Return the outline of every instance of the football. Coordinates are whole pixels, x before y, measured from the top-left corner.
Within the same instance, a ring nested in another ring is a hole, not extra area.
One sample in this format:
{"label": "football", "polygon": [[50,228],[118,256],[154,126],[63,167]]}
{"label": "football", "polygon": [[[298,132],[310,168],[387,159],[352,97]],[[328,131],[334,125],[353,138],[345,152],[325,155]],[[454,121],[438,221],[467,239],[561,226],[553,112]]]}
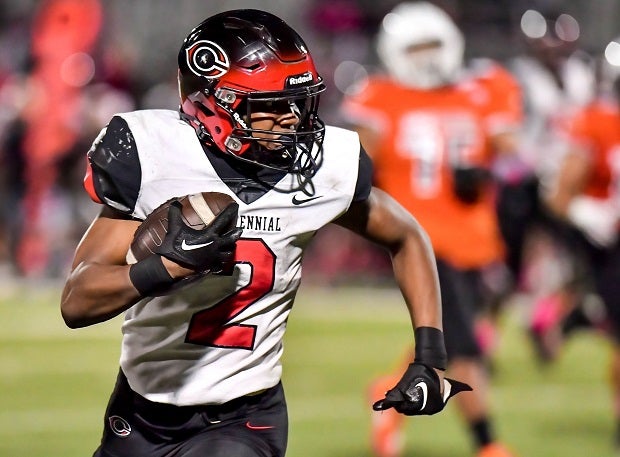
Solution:
{"label": "football", "polygon": [[[216,192],[203,192],[170,199],[157,208],[138,226],[126,256],[127,263],[132,264],[138,262],[154,252],[155,247],[160,246],[167,232],[168,224],[167,217],[170,204],[174,201],[180,202],[182,206],[182,216],[185,223],[189,226],[197,230],[205,228],[221,211],[235,200],[227,194]],[[230,229],[234,228],[233,224]]]}

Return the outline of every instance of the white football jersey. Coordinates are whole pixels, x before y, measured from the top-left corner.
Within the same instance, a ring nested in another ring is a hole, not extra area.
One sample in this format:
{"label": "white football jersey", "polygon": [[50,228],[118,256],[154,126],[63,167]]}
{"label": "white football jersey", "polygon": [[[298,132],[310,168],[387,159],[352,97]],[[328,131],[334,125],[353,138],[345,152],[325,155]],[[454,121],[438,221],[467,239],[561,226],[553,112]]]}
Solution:
{"label": "white football jersey", "polygon": [[513,59],[511,69],[521,85],[526,118],[520,137],[521,144],[519,150],[522,159],[536,171],[545,187],[553,187],[563,157],[570,150],[570,143],[564,131],[567,123],[577,110],[591,102],[595,96],[596,78],[593,64],[579,51],[571,56],[562,63],[558,74],[562,84],[560,85],[552,73],[537,60],[528,56],[520,56]]}
{"label": "white football jersey", "polygon": [[141,169],[141,180],[132,214],[136,219],[143,219],[162,203],[173,197],[208,191],[227,193],[239,203],[239,225],[244,232],[237,244],[234,273],[230,276],[208,275],[169,295],[145,298],[127,311],[122,329],[123,335],[120,363],[132,389],[151,401],[182,405],[221,403],[274,386],[281,378],[281,359],[286,322],[300,284],[302,255],[316,231],[342,214],[349,208],[355,191],[360,155],[359,140],[356,133],[333,127],[326,128],[322,166],[303,189],[299,188],[298,175],[287,174],[275,187],[251,203],[241,201],[220,178],[207,157],[192,127],[180,119],[177,112],[165,110],[144,110],[120,115],[126,122],[134,138]]}

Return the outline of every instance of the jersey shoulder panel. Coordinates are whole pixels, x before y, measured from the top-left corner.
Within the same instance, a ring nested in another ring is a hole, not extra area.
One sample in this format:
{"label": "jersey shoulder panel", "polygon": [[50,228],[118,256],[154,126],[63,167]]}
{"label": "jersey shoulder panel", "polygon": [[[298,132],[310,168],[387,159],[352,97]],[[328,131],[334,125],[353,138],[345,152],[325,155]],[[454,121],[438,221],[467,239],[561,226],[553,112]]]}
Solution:
{"label": "jersey shoulder panel", "polygon": [[328,160],[328,165],[338,162],[343,165],[349,165],[353,159],[356,164],[359,156],[359,135],[355,131],[343,128],[327,125],[325,132],[325,137],[323,145],[324,148],[325,160]]}
{"label": "jersey shoulder panel", "polygon": [[381,94],[390,88],[394,86],[394,82],[386,75],[372,75],[364,78],[354,84],[347,94],[347,98],[351,100],[367,103],[372,100],[376,100],[381,98]]}
{"label": "jersey shoulder panel", "polygon": [[516,77],[506,68],[497,62],[489,59],[477,59],[472,63],[469,77],[470,87],[475,95],[481,113],[485,120],[489,133],[493,134],[516,130],[523,120],[523,103],[521,87]]}
{"label": "jersey shoulder panel", "polygon": [[227,187],[217,175],[210,164],[194,129],[186,122],[181,119],[178,111],[150,109],[131,112],[123,115],[133,134],[137,148],[141,169],[141,177],[139,194],[131,216],[141,220],[162,203],[173,197],[205,191],[215,191]]}
{"label": "jersey shoulder panel", "polygon": [[341,113],[344,119],[350,124],[364,126],[381,131],[384,130],[389,121],[385,111],[386,97],[395,92],[395,86],[387,77],[379,76],[373,76],[364,79],[357,83],[351,91],[344,98],[340,108]]}
{"label": "jersey shoulder panel", "polygon": [[497,62],[489,59],[477,59],[473,61],[465,72],[461,81],[467,84],[471,84],[475,87],[484,89],[494,96],[502,96],[506,91],[513,92],[520,92],[520,84],[517,78],[508,68]]}
{"label": "jersey shoulder panel", "polygon": [[346,199],[346,207],[348,208],[354,196],[360,167],[360,152],[361,148],[360,144],[359,135],[354,131],[338,127],[331,126],[327,126],[323,148],[323,162],[319,171],[316,176],[318,185],[331,192],[335,191]]}
{"label": "jersey shoulder panel", "polygon": [[615,132],[617,129],[619,114],[618,109],[609,102],[602,101],[598,101],[590,104],[576,112],[573,116],[569,118],[567,125],[568,133],[574,141],[583,142],[591,141],[600,136],[605,136],[606,132],[611,131]]}
{"label": "jersey shoulder panel", "polygon": [[100,133],[93,143],[87,154],[88,162],[84,185],[91,198],[96,202],[105,204],[127,214],[132,212],[139,193],[141,180],[141,167],[136,143],[132,132],[126,120],[117,114]]}

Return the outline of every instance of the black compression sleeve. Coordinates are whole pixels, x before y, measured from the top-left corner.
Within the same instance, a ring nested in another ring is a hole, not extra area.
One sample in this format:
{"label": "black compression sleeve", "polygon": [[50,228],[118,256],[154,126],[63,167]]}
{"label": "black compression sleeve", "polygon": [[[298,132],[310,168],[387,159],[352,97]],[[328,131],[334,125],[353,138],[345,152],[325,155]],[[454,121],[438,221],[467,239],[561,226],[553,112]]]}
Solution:
{"label": "black compression sleeve", "polygon": [[431,327],[419,327],[414,330],[415,340],[415,361],[441,370],[445,370],[447,366],[447,353],[445,347],[443,332],[437,328]]}
{"label": "black compression sleeve", "polygon": [[130,278],[133,285],[142,297],[148,296],[155,292],[163,290],[176,281],[170,275],[163,264],[162,259],[159,255],[150,255],[146,258],[130,266],[129,274]]}

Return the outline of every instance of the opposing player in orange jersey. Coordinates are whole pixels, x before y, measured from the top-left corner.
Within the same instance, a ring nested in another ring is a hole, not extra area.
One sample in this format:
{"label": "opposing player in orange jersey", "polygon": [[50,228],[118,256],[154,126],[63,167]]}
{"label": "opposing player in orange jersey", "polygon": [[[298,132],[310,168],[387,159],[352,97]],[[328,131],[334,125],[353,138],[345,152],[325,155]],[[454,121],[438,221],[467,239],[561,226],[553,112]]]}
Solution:
{"label": "opposing player in orange jersey", "polygon": [[[385,76],[375,76],[361,82],[343,104],[344,117],[357,129],[364,146],[374,160],[376,185],[390,193],[418,219],[429,235],[436,255],[441,287],[446,346],[448,353],[448,371],[471,385],[474,390],[463,394],[456,401],[472,436],[477,457],[507,457],[513,455],[497,441],[491,425],[488,382],[481,347],[475,332],[476,317],[491,297],[494,284],[486,273],[502,262],[504,249],[497,221],[490,169],[494,155],[514,150],[514,130],[520,121],[520,92],[511,75],[497,64],[485,61],[466,71],[463,67],[464,40],[458,28],[444,11],[427,2],[401,3],[384,18],[378,38],[378,53],[389,73]],[[395,374],[379,380],[370,388],[376,402],[372,420],[372,448],[377,457],[395,457],[403,452],[402,418],[379,400],[398,379]]]}
{"label": "opposing player in orange jersey", "polygon": [[[620,68],[605,64],[604,68],[611,71],[611,100],[599,100],[582,109],[571,121],[568,131],[573,147],[561,163],[557,183],[547,202],[550,208],[577,230],[574,248],[584,254],[591,274],[592,285],[605,306],[607,321],[605,328],[612,342],[612,353],[610,371],[610,380],[613,399],[613,413],[617,423],[615,444],[620,452],[620,244],[619,240],[620,206]],[[620,36],[610,44],[611,49],[620,47]]]}

